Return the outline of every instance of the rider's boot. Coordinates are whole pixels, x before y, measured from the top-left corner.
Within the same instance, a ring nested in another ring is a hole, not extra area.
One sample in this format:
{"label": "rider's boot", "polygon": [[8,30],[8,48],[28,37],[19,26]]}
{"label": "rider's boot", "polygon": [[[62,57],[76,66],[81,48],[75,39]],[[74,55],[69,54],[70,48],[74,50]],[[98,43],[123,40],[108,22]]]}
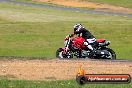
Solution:
{"label": "rider's boot", "polygon": [[96,49],[91,46],[93,45],[89,45],[87,46],[90,51],[90,58],[92,58],[96,52]]}

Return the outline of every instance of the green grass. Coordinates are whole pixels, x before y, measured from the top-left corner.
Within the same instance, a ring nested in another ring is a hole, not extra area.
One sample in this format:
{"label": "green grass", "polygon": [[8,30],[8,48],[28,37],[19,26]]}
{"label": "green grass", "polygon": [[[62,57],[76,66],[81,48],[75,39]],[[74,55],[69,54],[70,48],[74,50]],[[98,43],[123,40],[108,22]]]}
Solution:
{"label": "green grass", "polygon": [[48,81],[50,82],[42,81],[24,81],[12,80],[8,80],[4,79],[6,80],[2,79],[4,80],[0,80],[0,88],[112,88],[110,87],[115,88],[130,88],[132,87],[132,83],[128,84],[91,84],[81,85],[77,84],[75,80],[60,81]]}
{"label": "green grass", "polygon": [[102,3],[109,4],[119,6],[130,8],[132,8],[132,0],[81,0],[84,1],[88,1]]}
{"label": "green grass", "polygon": [[132,18],[113,16],[106,15],[88,14],[70,11],[65,11],[53,9],[46,8],[32,7],[16,5],[12,4],[0,3],[0,33],[0,56],[20,56],[41,57],[50,57],[54,58],[56,49],[64,46],[63,44],[64,38],[65,36],[73,31],[73,25],[76,23],[81,23],[88,29],[98,38],[105,38],[111,41],[111,45],[110,47],[117,53],[117,57],[120,58],[126,59],[130,59],[132,56],[131,51],[132,53],[132,46],[131,48],[132,42],[132,29],[131,31],[132,25]]}

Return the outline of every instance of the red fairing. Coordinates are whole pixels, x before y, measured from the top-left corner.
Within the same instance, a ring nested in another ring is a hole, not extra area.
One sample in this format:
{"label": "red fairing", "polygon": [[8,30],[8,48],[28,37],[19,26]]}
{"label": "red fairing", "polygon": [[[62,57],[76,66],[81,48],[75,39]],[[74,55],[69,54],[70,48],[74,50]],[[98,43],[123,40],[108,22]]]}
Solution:
{"label": "red fairing", "polygon": [[99,39],[95,41],[99,43],[104,43],[105,41],[105,39]]}
{"label": "red fairing", "polygon": [[85,40],[85,39],[81,37],[77,37],[72,39],[73,43],[74,46],[79,49],[85,48],[85,46],[83,44]]}

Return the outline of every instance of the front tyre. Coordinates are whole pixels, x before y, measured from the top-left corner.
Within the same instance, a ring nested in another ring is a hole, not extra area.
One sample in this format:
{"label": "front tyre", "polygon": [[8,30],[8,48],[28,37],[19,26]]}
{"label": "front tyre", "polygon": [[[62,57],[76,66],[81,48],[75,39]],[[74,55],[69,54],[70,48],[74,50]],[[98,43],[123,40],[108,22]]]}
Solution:
{"label": "front tyre", "polygon": [[58,50],[57,48],[56,54],[56,58],[61,58],[59,59],[64,58],[63,55],[63,50],[64,49],[60,48]]}
{"label": "front tyre", "polygon": [[73,56],[72,52],[68,51],[69,52],[64,53],[64,50],[61,48],[59,48],[56,52],[56,58],[62,59],[65,58],[69,58],[67,59],[72,58],[73,58]]}

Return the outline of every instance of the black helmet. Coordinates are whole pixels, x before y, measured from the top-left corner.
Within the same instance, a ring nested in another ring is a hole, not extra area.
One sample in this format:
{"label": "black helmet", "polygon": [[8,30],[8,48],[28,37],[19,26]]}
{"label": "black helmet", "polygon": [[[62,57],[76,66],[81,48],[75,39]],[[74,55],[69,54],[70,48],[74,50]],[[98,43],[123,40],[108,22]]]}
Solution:
{"label": "black helmet", "polygon": [[82,28],[84,27],[80,24],[75,24],[74,27],[74,31],[78,31]]}

